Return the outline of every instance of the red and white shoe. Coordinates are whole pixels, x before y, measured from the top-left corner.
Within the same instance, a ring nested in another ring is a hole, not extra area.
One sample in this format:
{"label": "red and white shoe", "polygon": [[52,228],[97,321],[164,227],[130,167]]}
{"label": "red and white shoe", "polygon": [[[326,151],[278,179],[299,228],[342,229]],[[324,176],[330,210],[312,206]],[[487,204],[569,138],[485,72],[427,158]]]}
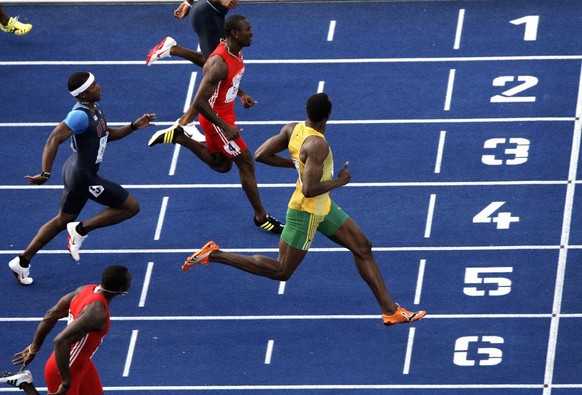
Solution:
{"label": "red and white shoe", "polygon": [[17,256],[8,263],[9,267],[12,271],[17,280],[23,285],[29,285],[33,283],[33,278],[29,277],[29,273],[30,265],[25,268],[20,266],[20,258]]}
{"label": "red and white shoe", "polygon": [[146,65],[149,66],[160,59],[166,58],[171,56],[170,51],[173,46],[177,45],[177,43],[174,39],[170,37],[166,37],[157,45],[150,50],[147,56],[146,61]]}

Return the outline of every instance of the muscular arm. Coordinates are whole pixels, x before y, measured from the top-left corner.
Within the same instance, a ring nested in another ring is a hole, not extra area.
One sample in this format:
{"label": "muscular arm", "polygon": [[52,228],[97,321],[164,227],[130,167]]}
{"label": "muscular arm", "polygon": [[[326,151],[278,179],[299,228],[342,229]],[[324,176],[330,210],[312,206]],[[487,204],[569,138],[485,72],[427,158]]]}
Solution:
{"label": "muscular arm", "polygon": [[297,123],[291,123],[284,126],[278,134],[273,136],[264,142],[255,152],[255,160],[268,165],[278,167],[294,167],[293,161],[289,157],[284,157],[278,154],[288,148],[289,139]]}
{"label": "muscular arm", "polygon": [[59,319],[67,317],[71,301],[81,291],[83,287],[82,287],[62,297],[54,306],[49,309],[38,326],[35,332],[32,343],[24,350],[16,354],[12,362],[16,365],[23,364],[25,368],[34,358],[42,346],[46,337],[55,326]]}
{"label": "muscular arm", "polygon": [[349,183],[351,176],[347,169],[348,161],[338,173],[337,178],[325,182],[321,182],[323,171],[324,162],[329,152],[329,144],[323,139],[318,137],[312,136],[306,139],[303,144],[300,153],[300,158],[304,165],[304,169],[302,183],[302,192],[305,197],[314,197],[325,193]]}
{"label": "muscular arm", "polygon": [[156,119],[156,114],[150,113],[152,114],[144,114],[136,120],[133,123],[135,130],[131,128],[131,124],[116,128],[111,127],[107,128],[110,134],[108,140],[113,141],[121,139],[132,133],[133,131],[141,129],[151,125],[150,124]]}
{"label": "muscular arm", "polygon": [[69,363],[71,346],[82,339],[86,335],[90,332],[100,330],[105,326],[107,318],[107,312],[102,302],[97,301],[86,306],[76,319],[72,322],[61,332],[55,337],[54,342],[55,357],[58,371],[64,385],[70,388],[71,382],[71,376]]}
{"label": "muscular arm", "polygon": [[[64,122],[60,122],[51,133],[45,144],[42,156],[41,170],[45,172],[51,173],[53,163],[57,153],[59,145],[66,140],[72,135],[72,131]],[[34,176],[26,175],[25,177],[29,182],[30,184],[41,185],[49,179],[42,177],[40,173]]]}

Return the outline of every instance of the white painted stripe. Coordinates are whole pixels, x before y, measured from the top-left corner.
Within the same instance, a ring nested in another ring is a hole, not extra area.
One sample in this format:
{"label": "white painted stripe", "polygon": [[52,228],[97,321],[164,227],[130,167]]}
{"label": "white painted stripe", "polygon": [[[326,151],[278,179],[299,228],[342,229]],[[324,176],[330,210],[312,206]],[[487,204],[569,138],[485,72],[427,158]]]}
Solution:
{"label": "white painted stripe", "polygon": [[413,327],[409,328],[409,334],[407,343],[407,347],[405,357],[404,367],[403,370],[403,374],[409,374],[410,368],[411,359],[413,346],[415,333],[415,329],[416,328]]}
{"label": "white painted stripe", "polygon": [[133,330],[132,333],[126,359],[123,373],[123,377],[128,377],[129,375],[130,370],[133,357],[138,334],[138,330]]}
{"label": "white painted stripe", "polygon": [[[119,316],[111,317],[111,321],[122,321],[126,322],[141,321],[145,322],[168,321],[269,321],[332,320],[381,320],[381,315],[255,315],[248,316]],[[552,317],[552,313],[545,314],[431,314],[424,317],[423,320],[438,319],[496,319],[542,319],[546,320]],[[0,317],[0,322],[40,322],[44,317]],[[578,319],[582,318],[582,313],[575,314],[562,314],[561,318]],[[60,321],[66,322],[66,318]]]}
{"label": "white painted stripe", "polygon": [[436,200],[436,194],[431,194],[429,204],[425,229],[424,238],[430,238],[431,231],[433,219]]}
{"label": "white painted stripe", "polygon": [[449,73],[449,77],[448,81],[446,94],[444,107],[444,111],[449,111],[451,107],[453,90],[455,77],[456,69],[450,69]]}
{"label": "white painted stripe", "polygon": [[267,346],[267,348],[265,358],[265,364],[270,364],[271,362],[272,355],[274,344],[274,340],[269,340]]}
{"label": "white painted stripe", "polygon": [[[123,391],[126,392],[131,391],[141,393],[148,391],[156,393],[162,392],[191,391],[247,391],[251,390],[256,391],[270,391],[269,392],[281,390],[337,390],[400,390],[421,389],[425,390],[444,389],[450,390],[457,389],[540,389],[544,387],[540,384],[496,384],[487,383],[483,384],[365,384],[361,385],[355,384],[344,384],[292,385],[230,385],[166,386],[118,386],[104,387],[105,392]],[[565,389],[575,389],[582,388],[582,384],[561,384],[553,386],[556,388]],[[14,392],[14,389],[8,388],[1,388],[0,392]],[[47,387],[35,387],[40,391],[46,391]]]}
{"label": "white painted stripe", "polygon": [[[560,245],[521,245],[493,246],[489,245],[487,246],[450,246],[428,247],[407,246],[395,247],[373,247],[373,252],[424,252],[447,251],[500,251],[523,250],[560,250]],[[187,254],[192,253],[192,249],[103,249],[97,250],[82,250],[86,254]],[[245,253],[279,253],[278,248],[221,248],[221,250],[228,252]],[[339,247],[333,248],[310,248],[310,253],[349,252],[346,248]],[[37,254],[69,254],[68,250],[41,250]],[[22,252],[22,250],[0,250],[0,255],[11,255]],[[582,249],[582,245],[569,245],[568,249]]]}
{"label": "white painted stripe", "polygon": [[141,294],[139,303],[139,307],[144,307],[147,296],[148,291],[154,264],[155,263],[150,261],[148,264],[145,276]]}
{"label": "white painted stripe", "polygon": [[544,380],[544,395],[550,395],[552,391],[556,349],[558,340],[558,334],[565,277],[573,208],[574,204],[575,188],[580,150],[582,123],[580,119],[582,116],[582,66],[581,64],[576,111],[576,120],[574,127],[571,148],[572,146],[568,179],[572,182],[567,185],[562,228],[561,239],[560,243],[564,248],[560,248],[556,278],[551,321],[546,361]]}
{"label": "white painted stripe", "polygon": [[154,240],[159,240],[161,235],[161,233],[163,226],[166,211],[169,198],[168,196],[163,197],[157,224],[154,237]]}
{"label": "white painted stripe", "polygon": [[332,41],[333,41],[334,34],[335,32],[336,22],[335,20],[331,20],[329,26],[327,38],[327,41],[331,42]]}
{"label": "white painted stripe", "polygon": [[[532,185],[565,185],[569,182],[565,180],[561,181],[557,180],[553,181],[535,180],[529,181],[480,181],[458,182],[388,182],[366,183],[351,183],[341,188],[366,187],[433,187],[486,186],[509,186]],[[141,184],[139,185],[122,185],[126,188],[131,189],[210,189],[242,188],[240,184]],[[63,185],[45,185],[41,186],[29,185],[0,185],[0,190],[11,190],[44,189],[48,190],[53,189],[62,189]],[[286,183],[279,184],[257,184],[261,188],[294,188],[296,184]],[[576,181],[576,183],[582,183],[582,181]]]}
{"label": "white painted stripe", "polygon": [[[535,55],[529,56],[511,55],[509,56],[492,56],[470,57],[438,57],[416,58],[349,58],[325,59],[245,59],[245,64],[350,64],[354,63],[358,64],[365,63],[437,63],[460,62],[480,62],[503,61],[543,61],[566,60],[582,60],[582,55]],[[0,61],[0,66],[48,66],[81,65],[143,66],[144,60],[133,60],[129,61],[119,60],[102,61],[94,60],[71,60],[69,61]],[[163,60],[165,61],[156,63],[156,67],[178,65],[192,65],[192,62],[184,60]]]}
{"label": "white painted stripe", "polygon": [[[446,123],[500,123],[515,122],[519,123],[526,122],[574,122],[576,117],[518,117],[516,118],[455,118],[423,119],[383,119],[361,120],[331,120],[327,122],[328,124],[343,125],[359,125],[382,124],[423,124]],[[39,122],[35,123],[21,122],[13,123],[0,123],[0,128],[7,127],[55,127],[59,122]],[[283,120],[261,121],[237,121],[237,125],[284,125],[288,123],[299,121],[297,120]],[[111,126],[121,126],[126,125],[130,122],[107,122]],[[156,122],[155,125],[160,126],[166,126],[173,125],[175,121],[170,122]]]}
{"label": "white painted stripe", "polygon": [[187,112],[190,107],[191,106],[194,93],[194,89],[197,76],[197,72],[192,72],[187,93],[187,96],[185,101],[184,106],[183,112]]}
{"label": "white painted stripe", "polygon": [[419,266],[419,270],[417,280],[416,290],[415,294],[414,303],[417,306],[420,302],[422,291],[424,274],[425,272],[426,263],[426,259],[421,259],[420,262]]}
{"label": "white painted stripe", "polygon": [[465,9],[460,9],[459,12],[456,31],[454,44],[453,49],[458,50],[460,47],[461,40],[464,21],[465,13]]}
{"label": "white painted stripe", "polygon": [[441,170],[442,161],[443,155],[446,136],[446,131],[442,130],[440,133],[439,141],[437,151],[437,155],[435,163],[435,168],[434,173],[439,174]]}
{"label": "white painted stripe", "polygon": [[319,81],[318,87],[317,89],[317,93],[320,93],[324,91],[325,81]]}
{"label": "white painted stripe", "polygon": [[286,285],[286,281],[280,281],[278,292],[279,295],[283,295],[285,291]]}
{"label": "white painted stripe", "polygon": [[169,173],[168,175],[170,176],[174,176],[176,171],[179,155],[181,149],[181,145],[179,144],[174,144],[174,151],[172,157]]}

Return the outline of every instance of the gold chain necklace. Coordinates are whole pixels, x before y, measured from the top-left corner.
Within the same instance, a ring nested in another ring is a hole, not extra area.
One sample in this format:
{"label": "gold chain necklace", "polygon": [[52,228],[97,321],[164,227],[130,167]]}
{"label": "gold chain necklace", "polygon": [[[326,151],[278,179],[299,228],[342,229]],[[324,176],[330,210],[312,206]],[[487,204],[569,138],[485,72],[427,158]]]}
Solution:
{"label": "gold chain necklace", "polygon": [[239,57],[239,56],[234,55],[230,50],[230,49],[226,41],[227,40],[223,40],[224,47],[225,47],[228,53],[229,54],[233,57],[240,61],[242,60]]}

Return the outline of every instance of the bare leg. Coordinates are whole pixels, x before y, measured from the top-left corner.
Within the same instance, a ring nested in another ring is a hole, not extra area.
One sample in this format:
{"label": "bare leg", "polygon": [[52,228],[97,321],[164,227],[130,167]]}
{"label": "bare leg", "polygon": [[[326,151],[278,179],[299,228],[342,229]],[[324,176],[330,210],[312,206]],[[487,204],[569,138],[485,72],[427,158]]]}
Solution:
{"label": "bare leg", "polygon": [[83,227],[87,232],[100,228],[110,226],[124,221],[136,215],[140,210],[139,202],[131,195],[129,195],[125,202],[120,207],[107,207],[99,214],[87,220],[82,221]]}
{"label": "bare leg", "polygon": [[72,222],[77,218],[78,214],[66,214],[61,211],[52,219],[46,223],[40,228],[35,236],[23,253],[21,255],[29,261],[33,258],[33,256],[49,242],[59,233],[66,228],[67,223]]}
{"label": "bare leg", "polygon": [[3,9],[0,5],[0,24],[1,24],[5,26],[8,24],[10,17]]}
{"label": "bare leg", "polygon": [[261,255],[256,255],[250,256],[225,252],[220,250],[216,250],[210,254],[210,261],[221,263],[234,267],[249,273],[269,278],[275,280],[285,281],[289,279],[306,255],[307,251],[300,250],[290,246],[281,240],[279,242],[279,256],[277,260]]}
{"label": "bare leg", "polygon": [[183,134],[176,136],[175,143],[183,146],[192,152],[201,160],[214,170],[221,173],[227,173],[232,167],[232,161],[229,160],[221,154],[212,154],[209,150],[206,145],[196,141]]}
{"label": "bare leg", "polygon": [[177,56],[190,61],[195,64],[201,67],[205,64],[206,60],[202,53],[191,50],[183,47],[179,45],[176,45],[170,48],[170,55]]}
{"label": "bare leg", "polygon": [[255,213],[255,219],[260,222],[264,221],[266,217],[266,212],[262,204],[260,197],[255,174],[255,164],[250,151],[247,149],[233,159],[239,170],[241,185]]}
{"label": "bare leg", "polygon": [[379,268],[373,256],[371,243],[364,234],[356,223],[350,217],[337,231],[330,239],[351,251],[353,255],[355,263],[362,278],[368,285],[374,295],[384,314],[391,315],[396,312],[397,306],[388,292]]}
{"label": "bare leg", "polygon": [[40,395],[40,394],[36,389],[33,383],[24,383],[19,387],[28,395]]}

